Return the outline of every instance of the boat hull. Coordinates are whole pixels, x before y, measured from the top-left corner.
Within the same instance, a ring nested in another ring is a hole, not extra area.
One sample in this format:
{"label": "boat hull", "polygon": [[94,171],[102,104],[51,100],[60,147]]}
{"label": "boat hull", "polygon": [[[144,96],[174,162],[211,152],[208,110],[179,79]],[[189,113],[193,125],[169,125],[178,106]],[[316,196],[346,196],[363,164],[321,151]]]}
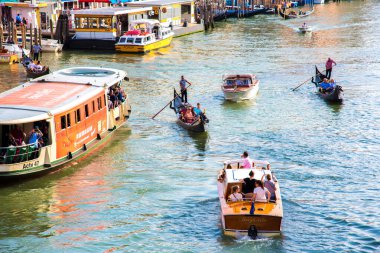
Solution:
{"label": "boat hull", "polygon": [[27,77],[35,79],[34,78],[42,77],[41,76],[49,74],[50,72],[49,68],[47,67],[44,71],[40,72],[34,72],[30,70],[27,68],[26,67]]}
{"label": "boat hull", "polygon": [[255,98],[258,92],[259,88],[259,84],[257,84],[244,91],[238,91],[231,89],[225,89],[223,86],[222,89],[224,94],[225,100],[236,102],[244,101],[245,100],[249,100]]}
{"label": "boat hull", "polygon": [[299,30],[302,34],[303,33],[312,32],[312,29],[308,27],[306,28],[300,27]]}
{"label": "boat hull", "polygon": [[223,215],[224,225],[223,230],[225,235],[237,236],[242,235],[248,235],[248,229],[253,225],[255,226],[259,234],[263,236],[273,236],[281,234],[281,227],[282,217],[271,216],[261,215]]}
{"label": "boat hull", "polygon": [[69,45],[70,49],[84,49],[103,50],[115,50],[115,45],[116,41],[114,40],[91,39],[90,39],[72,39],[69,41]]}
{"label": "boat hull", "polygon": [[0,64],[13,64],[18,62],[19,58],[16,54],[11,54],[13,55],[8,54],[2,55],[0,55]]}
{"label": "boat hull", "polygon": [[203,132],[207,131],[207,123],[205,123],[199,120],[198,122],[192,125],[191,124],[187,124],[182,121],[179,119],[177,119],[177,124],[181,126],[183,128],[190,131],[195,132]]}
{"label": "boat hull", "polygon": [[150,51],[157,50],[157,49],[170,46],[173,36],[170,36],[170,37],[160,40],[154,42],[150,44],[144,45],[120,45],[116,44],[115,47],[117,52],[130,53],[146,53]]}

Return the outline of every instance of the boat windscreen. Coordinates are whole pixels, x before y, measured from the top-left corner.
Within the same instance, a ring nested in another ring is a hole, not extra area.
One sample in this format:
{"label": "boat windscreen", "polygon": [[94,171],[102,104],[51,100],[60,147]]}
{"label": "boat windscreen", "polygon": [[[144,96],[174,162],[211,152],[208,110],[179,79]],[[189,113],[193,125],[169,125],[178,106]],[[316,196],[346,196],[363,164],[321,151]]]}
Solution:
{"label": "boat windscreen", "polygon": [[84,68],[77,68],[73,69],[69,69],[61,71],[60,72],[61,74],[69,76],[80,76],[103,77],[112,75],[116,73],[116,72],[109,70],[104,70]]}

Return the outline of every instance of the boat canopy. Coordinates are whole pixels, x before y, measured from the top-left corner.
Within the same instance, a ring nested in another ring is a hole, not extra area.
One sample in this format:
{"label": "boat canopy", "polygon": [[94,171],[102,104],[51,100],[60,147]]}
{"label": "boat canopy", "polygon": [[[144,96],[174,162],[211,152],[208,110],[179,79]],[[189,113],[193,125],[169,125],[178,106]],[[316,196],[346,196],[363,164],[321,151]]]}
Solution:
{"label": "boat canopy", "polygon": [[12,107],[8,106],[0,106],[0,124],[3,125],[7,125],[20,124],[45,120],[49,119],[51,116],[48,112],[36,109],[27,108],[19,107],[21,106],[16,107],[16,106]]}
{"label": "boat canopy", "polygon": [[152,28],[154,26],[159,26],[161,25],[159,21],[154,19],[141,19],[137,20],[131,21],[130,26],[131,29],[136,29],[136,25],[138,28],[138,26],[145,25],[147,27]]}
{"label": "boat canopy", "polygon": [[250,177],[249,176],[250,171],[253,171],[254,173],[254,178],[257,180],[261,180],[263,175],[270,175],[272,174],[270,170],[256,169],[257,168],[253,169],[227,169],[226,172],[226,178],[228,183],[238,182],[243,179],[246,178]]}

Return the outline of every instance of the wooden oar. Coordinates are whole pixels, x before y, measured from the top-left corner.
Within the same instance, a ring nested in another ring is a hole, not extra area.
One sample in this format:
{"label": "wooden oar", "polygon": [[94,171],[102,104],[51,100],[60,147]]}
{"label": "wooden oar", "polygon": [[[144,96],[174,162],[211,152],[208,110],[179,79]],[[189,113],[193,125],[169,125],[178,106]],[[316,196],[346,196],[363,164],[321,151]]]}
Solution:
{"label": "wooden oar", "polygon": [[[175,100],[181,93],[182,95],[182,90],[179,95],[178,93],[168,104],[167,104],[157,113],[151,118],[153,119],[164,110],[167,106],[171,104],[171,102]],[[186,90],[192,85],[189,81],[188,83],[190,84],[184,89]]]}
{"label": "wooden oar", "polygon": [[[308,79],[296,87],[291,90],[294,91],[306,83],[313,79],[313,77],[312,77]],[[317,76],[321,74],[327,70],[325,70],[323,71],[318,74],[317,75]]]}

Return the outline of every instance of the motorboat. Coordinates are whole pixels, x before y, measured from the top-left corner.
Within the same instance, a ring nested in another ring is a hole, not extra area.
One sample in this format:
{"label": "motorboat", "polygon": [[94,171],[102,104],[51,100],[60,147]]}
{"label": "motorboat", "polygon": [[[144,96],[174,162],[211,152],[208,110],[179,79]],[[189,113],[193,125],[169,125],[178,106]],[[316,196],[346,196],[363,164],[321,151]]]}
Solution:
{"label": "motorboat", "polygon": [[3,49],[7,50],[8,52],[12,54],[16,54],[19,59],[20,59],[24,56],[22,55],[30,56],[30,50],[22,48],[18,44],[14,44],[6,43],[7,44],[3,44]]}
{"label": "motorboat", "polygon": [[302,33],[312,32],[312,27],[309,26],[305,24],[303,24],[300,28],[299,26],[299,31]]}
{"label": "motorboat", "polygon": [[225,99],[231,101],[237,102],[254,98],[257,94],[259,89],[259,80],[257,80],[255,75],[249,74],[238,74],[234,75],[223,75],[223,84],[221,87],[224,94]]}
{"label": "motorboat", "polygon": [[131,22],[129,29],[124,35],[120,37],[119,41],[115,45],[116,51],[120,52],[133,53],[146,53],[150,51],[169,46],[171,43],[174,33],[168,28],[163,27],[158,20],[150,19],[143,19],[137,20]]}
{"label": "motorboat", "polygon": [[[271,171],[269,161],[253,160],[252,169],[239,168],[243,161],[237,160],[233,161],[225,161],[223,169],[218,172],[217,183],[218,196],[220,203],[222,228],[224,234],[236,237],[245,236],[274,236],[281,233],[281,224],[283,216],[283,209],[279,183],[272,170]],[[254,174],[254,180],[262,180],[270,174],[275,186],[275,199],[263,202],[254,201],[252,204],[252,197],[247,198],[248,194],[243,195],[242,199],[237,200],[233,200],[229,197],[232,195],[234,186],[238,186],[243,190],[244,179],[249,177],[251,170]]]}
{"label": "motorboat", "polygon": [[58,43],[58,40],[50,39],[43,39],[41,42],[41,47],[43,52],[61,52],[63,47],[63,44]]}
{"label": "motorboat", "polygon": [[3,63],[9,64],[13,64],[18,62],[19,58],[17,54],[13,52],[9,52],[7,49],[3,48],[4,49],[0,49],[0,64]]}

